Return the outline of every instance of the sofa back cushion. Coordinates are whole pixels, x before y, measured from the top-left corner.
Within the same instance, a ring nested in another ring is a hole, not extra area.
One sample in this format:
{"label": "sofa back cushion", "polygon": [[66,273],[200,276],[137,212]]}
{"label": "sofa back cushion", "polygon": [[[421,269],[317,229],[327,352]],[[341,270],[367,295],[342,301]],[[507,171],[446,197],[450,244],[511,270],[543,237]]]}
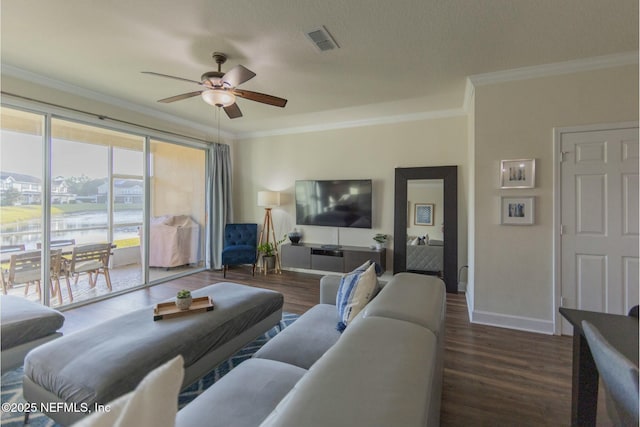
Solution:
{"label": "sofa back cushion", "polygon": [[444,282],[437,277],[412,273],[397,273],[384,287],[380,292],[363,310],[361,317],[384,317],[402,320],[420,325],[429,329],[438,336],[443,335],[446,306],[445,287]]}

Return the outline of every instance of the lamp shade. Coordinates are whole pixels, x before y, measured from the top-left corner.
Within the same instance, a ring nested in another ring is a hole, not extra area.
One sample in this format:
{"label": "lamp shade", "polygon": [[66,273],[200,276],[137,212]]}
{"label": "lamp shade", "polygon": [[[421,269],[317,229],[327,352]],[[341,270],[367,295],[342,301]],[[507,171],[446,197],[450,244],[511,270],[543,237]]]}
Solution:
{"label": "lamp shade", "polygon": [[226,107],[234,104],[236,99],[234,94],[232,92],[221,89],[213,89],[209,90],[206,90],[201,93],[201,97],[202,97],[204,101],[211,105],[221,107]]}
{"label": "lamp shade", "polygon": [[274,206],[280,206],[280,193],[273,191],[259,191],[257,199],[258,201],[257,205],[263,207]]}

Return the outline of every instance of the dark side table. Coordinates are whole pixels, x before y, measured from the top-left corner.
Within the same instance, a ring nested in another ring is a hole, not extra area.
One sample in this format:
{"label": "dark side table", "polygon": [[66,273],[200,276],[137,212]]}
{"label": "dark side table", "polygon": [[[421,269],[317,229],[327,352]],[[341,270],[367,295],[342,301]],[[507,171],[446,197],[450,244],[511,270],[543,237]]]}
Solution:
{"label": "dark side table", "polygon": [[638,319],[634,317],[581,310],[572,309],[561,307],[559,310],[562,316],[573,325],[573,350],[572,397],[571,422],[572,426],[596,426],[596,421],[599,377],[597,369],[582,329],[582,321],[586,320],[595,326],[609,343],[637,366],[639,353],[639,326]]}

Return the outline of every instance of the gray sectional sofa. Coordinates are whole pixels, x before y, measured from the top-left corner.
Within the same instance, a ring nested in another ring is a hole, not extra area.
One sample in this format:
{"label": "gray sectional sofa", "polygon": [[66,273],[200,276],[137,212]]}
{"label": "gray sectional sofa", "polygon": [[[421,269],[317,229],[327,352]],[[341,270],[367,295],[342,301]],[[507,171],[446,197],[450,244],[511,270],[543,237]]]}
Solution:
{"label": "gray sectional sofa", "polygon": [[335,299],[340,280],[340,276],[324,276],[321,281],[321,301],[259,350],[252,359],[243,362],[180,411],[176,419],[176,426],[260,426],[264,427],[287,426],[338,426],[404,426],[438,426],[439,422],[443,367],[445,308],[445,285],[438,277],[399,272],[395,275],[349,325],[342,334],[335,329],[338,321]]}

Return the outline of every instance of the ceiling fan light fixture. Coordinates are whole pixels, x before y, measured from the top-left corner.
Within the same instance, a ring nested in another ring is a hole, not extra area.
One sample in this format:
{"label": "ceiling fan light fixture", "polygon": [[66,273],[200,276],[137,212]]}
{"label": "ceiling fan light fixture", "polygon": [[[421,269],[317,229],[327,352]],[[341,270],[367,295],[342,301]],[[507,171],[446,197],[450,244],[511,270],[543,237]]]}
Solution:
{"label": "ceiling fan light fixture", "polygon": [[222,107],[227,107],[234,104],[236,102],[236,98],[234,94],[228,91],[221,89],[210,89],[202,92],[201,96],[204,101],[209,104],[213,106]]}

